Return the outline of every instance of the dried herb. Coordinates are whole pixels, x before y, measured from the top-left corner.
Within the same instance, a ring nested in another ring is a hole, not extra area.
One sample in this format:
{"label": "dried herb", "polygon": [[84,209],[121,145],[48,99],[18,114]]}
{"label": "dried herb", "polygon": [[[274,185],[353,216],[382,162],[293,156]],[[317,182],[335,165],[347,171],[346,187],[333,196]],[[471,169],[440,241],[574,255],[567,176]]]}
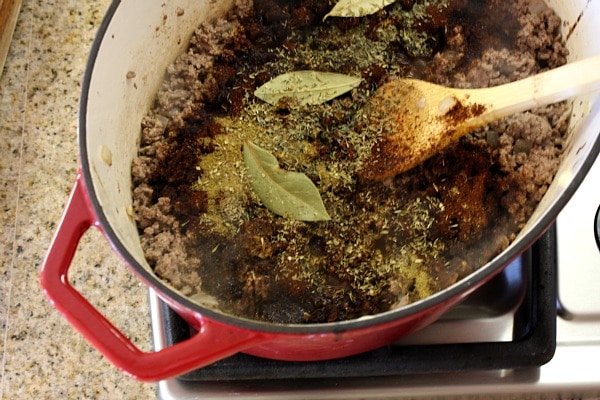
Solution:
{"label": "dried herb", "polygon": [[385,7],[395,2],[397,0],[340,0],[332,9],[329,13],[324,16],[323,20],[330,16],[341,17],[360,17],[376,13]]}
{"label": "dried herb", "polygon": [[280,168],[277,159],[269,152],[249,141],[245,141],[243,148],[243,155],[253,190],[258,196],[266,207],[275,214],[303,221],[314,221],[329,220],[330,216],[326,211],[319,193],[312,181],[303,173],[287,171]]}
{"label": "dried herb", "polygon": [[335,73],[305,70],[301,71],[296,71],[280,75],[256,89],[254,94],[262,100],[275,106],[281,99],[288,98],[298,101],[302,105],[317,105],[322,104],[351,90],[360,84],[361,78]]}

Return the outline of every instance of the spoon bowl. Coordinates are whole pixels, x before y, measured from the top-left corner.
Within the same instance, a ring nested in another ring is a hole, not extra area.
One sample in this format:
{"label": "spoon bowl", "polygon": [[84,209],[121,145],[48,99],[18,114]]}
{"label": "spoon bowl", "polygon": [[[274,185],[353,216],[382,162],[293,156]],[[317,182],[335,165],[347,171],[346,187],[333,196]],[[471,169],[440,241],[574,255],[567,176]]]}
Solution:
{"label": "spoon bowl", "polygon": [[366,105],[364,110],[368,123],[382,134],[375,142],[360,174],[363,178],[375,180],[385,179],[413,168],[472,131],[501,118],[538,107],[562,101],[571,97],[600,90],[600,55],[550,70],[515,82],[494,87],[477,89],[454,89],[415,79],[401,79],[389,82],[380,87]]}

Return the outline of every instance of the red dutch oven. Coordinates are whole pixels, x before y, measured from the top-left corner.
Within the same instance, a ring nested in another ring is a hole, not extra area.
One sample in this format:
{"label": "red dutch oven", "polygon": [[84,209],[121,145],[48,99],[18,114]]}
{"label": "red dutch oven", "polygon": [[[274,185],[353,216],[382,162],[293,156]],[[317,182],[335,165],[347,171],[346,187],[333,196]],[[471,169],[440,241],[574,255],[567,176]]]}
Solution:
{"label": "red dutch oven", "polygon": [[[426,299],[395,310],[354,320],[333,323],[298,325],[282,325],[237,318],[186,298],[155,276],[144,257],[135,223],[131,215],[131,162],[137,151],[141,120],[151,106],[167,66],[183,51],[195,27],[202,21],[210,21],[225,14],[234,0],[217,1],[183,0],[129,0],[115,1],[111,4],[94,43],[85,74],[81,98],[79,122],[79,171],[67,206],[42,268],[41,280],[44,291],[54,306],[108,359],[127,374],[141,380],[154,381],[178,375],[240,352],[273,359],[301,361],[339,358],[377,348],[428,325],[502,270],[510,261],[528,248],[551,224],[583,179],[600,150],[600,106],[595,95],[574,100],[568,148],[557,176],[529,222],[511,246],[468,277]],[[100,313],[68,282],[68,271],[80,238],[92,226],[101,230],[110,243],[136,275],[197,330],[198,334],[188,340],[156,352],[142,352]],[[565,3],[550,1],[565,21],[565,30],[576,25],[569,38],[568,45],[572,61],[600,53],[598,40],[600,29],[593,16],[600,17],[600,3],[580,0]]]}

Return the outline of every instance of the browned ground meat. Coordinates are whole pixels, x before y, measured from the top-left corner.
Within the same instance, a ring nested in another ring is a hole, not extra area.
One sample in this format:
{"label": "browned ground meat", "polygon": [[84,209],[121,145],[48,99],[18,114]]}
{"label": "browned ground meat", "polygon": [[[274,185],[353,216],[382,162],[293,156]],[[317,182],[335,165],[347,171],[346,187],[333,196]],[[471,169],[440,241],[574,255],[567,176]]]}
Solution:
{"label": "browned ground meat", "polygon": [[[560,104],[512,116],[480,129],[413,170],[384,181],[369,181],[356,176],[364,156],[370,148],[369,128],[357,116],[370,95],[382,83],[405,75],[455,87],[485,87],[510,82],[566,63],[566,52],[560,32],[560,19],[539,0],[485,0],[473,5],[467,0],[402,0],[369,17],[322,19],[335,2],[318,0],[239,0],[228,18],[201,25],[191,39],[189,50],[169,67],[154,108],[143,121],[139,156],[133,161],[134,209],[146,258],[159,276],[190,297],[202,293],[217,298],[223,311],[250,318],[282,323],[309,323],[345,320],[376,313],[422,299],[464,277],[506,248],[532,213],[553,178],[559,163],[570,107]],[[239,147],[250,139],[276,156],[283,169],[305,173],[317,186],[332,220],[306,223],[276,216],[263,206],[249,184]],[[363,77],[361,85],[350,93],[318,106],[300,106],[292,102],[269,106],[251,95],[257,87],[281,73],[304,69],[336,72]]]}

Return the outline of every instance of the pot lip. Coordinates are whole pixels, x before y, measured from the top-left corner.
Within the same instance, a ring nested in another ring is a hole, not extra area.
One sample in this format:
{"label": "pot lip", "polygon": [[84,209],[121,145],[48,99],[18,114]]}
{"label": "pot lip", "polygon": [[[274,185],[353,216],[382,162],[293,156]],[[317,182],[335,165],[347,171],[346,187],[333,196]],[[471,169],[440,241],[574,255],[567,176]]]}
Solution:
{"label": "pot lip", "polygon": [[79,105],[78,130],[79,161],[86,191],[99,225],[110,243],[132,270],[148,284],[161,293],[181,305],[204,317],[235,327],[267,333],[302,334],[329,333],[337,333],[368,328],[372,326],[390,323],[409,317],[417,317],[428,310],[453,305],[464,295],[480,286],[499,272],[511,261],[522,253],[550,227],[561,209],[565,206],[582,182],[600,152],[600,136],[596,137],[589,154],[583,161],[579,171],[574,175],[562,194],[551,204],[539,223],[515,241],[503,252],[465,278],[427,298],[397,309],[358,319],[327,323],[297,324],[279,324],[252,320],[218,312],[200,305],[173,289],[153,274],[145,269],[131,254],[119,239],[104,213],[94,188],[89,159],[89,153],[86,145],[88,104],[90,85],[99,51],[111,22],[122,0],[113,0],[108,8],[94,40],[89,54],[83,79]]}

